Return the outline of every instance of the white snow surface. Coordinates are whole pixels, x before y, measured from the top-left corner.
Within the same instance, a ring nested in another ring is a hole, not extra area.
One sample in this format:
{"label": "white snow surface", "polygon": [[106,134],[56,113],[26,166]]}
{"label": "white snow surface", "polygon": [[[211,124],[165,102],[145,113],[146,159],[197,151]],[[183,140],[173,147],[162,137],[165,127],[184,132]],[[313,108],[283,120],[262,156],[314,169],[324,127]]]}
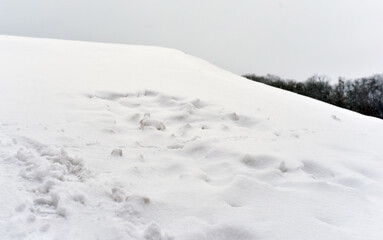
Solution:
{"label": "white snow surface", "polygon": [[145,46],[136,46],[0,36],[0,239],[69,239],[220,240],[311,240],[315,239],[374,240],[383,239],[383,121],[339,108],[308,98],[247,80],[177,50]]}

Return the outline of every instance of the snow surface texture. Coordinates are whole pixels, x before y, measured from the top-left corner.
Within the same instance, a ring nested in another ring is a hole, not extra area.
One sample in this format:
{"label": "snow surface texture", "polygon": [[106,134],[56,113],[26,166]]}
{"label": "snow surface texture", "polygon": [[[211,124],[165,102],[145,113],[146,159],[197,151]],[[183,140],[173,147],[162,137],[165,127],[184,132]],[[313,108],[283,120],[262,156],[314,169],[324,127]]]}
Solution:
{"label": "snow surface texture", "polygon": [[351,239],[370,240],[383,239],[383,122],[304,97],[247,80],[215,67],[204,61],[175,50],[153,47],[117,45],[0,36],[0,239],[103,239],[186,240],[315,239]]}

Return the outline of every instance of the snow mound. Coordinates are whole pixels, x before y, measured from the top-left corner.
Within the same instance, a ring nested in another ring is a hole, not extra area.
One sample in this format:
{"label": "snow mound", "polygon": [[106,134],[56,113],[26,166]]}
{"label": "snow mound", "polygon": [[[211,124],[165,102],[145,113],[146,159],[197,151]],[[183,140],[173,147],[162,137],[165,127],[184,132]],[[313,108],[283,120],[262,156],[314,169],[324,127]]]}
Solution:
{"label": "snow mound", "polygon": [[0,36],[0,128],[0,239],[97,239],[192,240],[308,239],[383,239],[383,231],[380,226],[383,221],[383,164],[382,157],[383,122],[304,97],[249,81],[218,68],[204,61],[175,50],[153,47],[90,43]]}

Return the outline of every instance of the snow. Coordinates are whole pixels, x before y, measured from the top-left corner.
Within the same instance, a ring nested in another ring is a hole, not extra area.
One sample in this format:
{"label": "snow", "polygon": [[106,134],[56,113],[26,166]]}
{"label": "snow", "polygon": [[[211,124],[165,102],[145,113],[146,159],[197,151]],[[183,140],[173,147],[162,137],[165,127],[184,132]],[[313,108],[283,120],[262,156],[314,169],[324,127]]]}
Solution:
{"label": "snow", "polygon": [[175,240],[320,239],[357,239],[370,240],[383,239],[383,147],[383,122],[311,99],[244,79],[177,50],[146,46],[136,46],[0,36],[0,239],[116,239]]}

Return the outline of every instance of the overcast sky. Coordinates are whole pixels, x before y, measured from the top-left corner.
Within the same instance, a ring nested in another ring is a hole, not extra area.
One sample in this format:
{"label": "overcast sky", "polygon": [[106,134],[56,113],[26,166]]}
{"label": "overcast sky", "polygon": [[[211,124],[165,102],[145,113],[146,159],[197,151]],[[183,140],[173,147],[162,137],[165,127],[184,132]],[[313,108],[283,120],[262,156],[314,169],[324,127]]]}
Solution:
{"label": "overcast sky", "polygon": [[250,73],[263,74],[272,73],[282,77],[303,80],[316,73],[328,75],[336,79],[339,75],[351,78],[366,76],[376,73],[383,73],[383,0],[201,0],[0,0],[0,34],[106,42],[162,46],[176,48],[209,61],[223,68],[238,74]]}

